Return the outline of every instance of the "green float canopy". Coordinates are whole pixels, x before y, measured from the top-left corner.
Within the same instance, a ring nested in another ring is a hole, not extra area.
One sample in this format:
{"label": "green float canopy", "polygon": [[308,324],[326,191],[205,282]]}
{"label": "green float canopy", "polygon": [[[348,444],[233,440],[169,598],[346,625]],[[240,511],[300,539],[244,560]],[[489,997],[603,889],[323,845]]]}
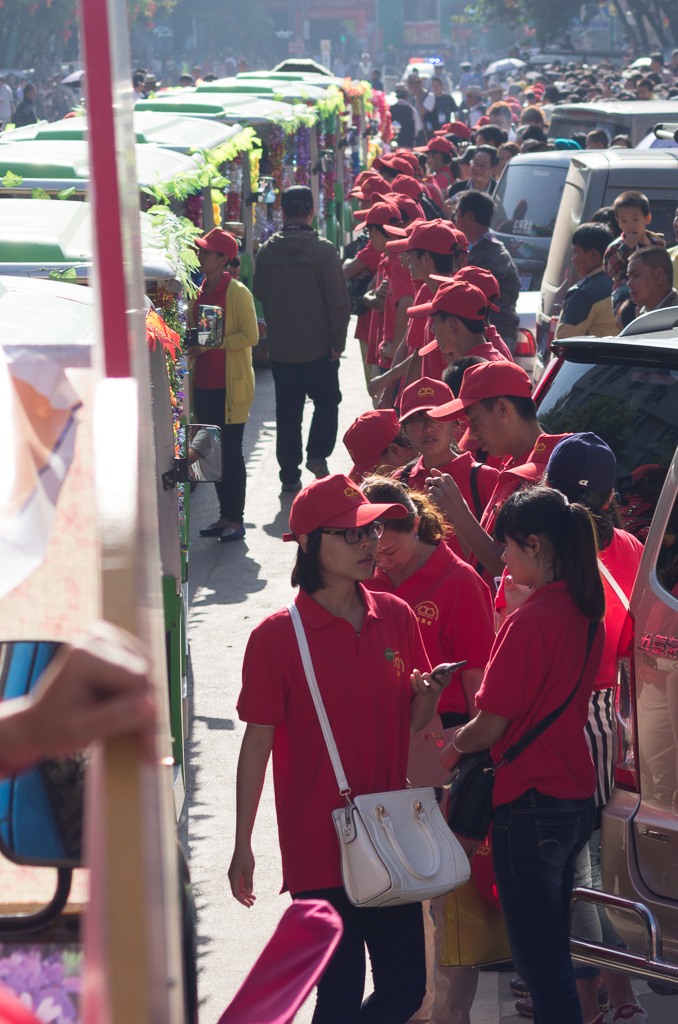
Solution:
{"label": "green float canopy", "polygon": [[[0,280],[0,320],[3,326],[3,344],[6,348],[21,347],[28,335],[32,339],[39,339],[39,349],[48,356],[50,349],[70,349],[74,346],[82,346],[88,351],[95,341],[94,295],[91,289],[70,283],[30,279],[23,277],[2,276]],[[88,356],[83,362],[89,362]]]}
{"label": "green float canopy", "polygon": [[305,106],[299,109],[294,105],[254,96],[214,92],[198,94],[195,90],[184,89],[180,92],[168,93],[136,102],[135,110],[182,114],[194,117],[209,118],[231,124],[237,123],[242,126],[251,126],[277,124],[283,126],[294,121],[300,112],[308,115],[310,108]]}
{"label": "green float canopy", "polygon": [[[74,267],[76,279],[86,281],[89,277],[92,261],[92,209],[90,204],[50,200],[0,199],[0,274],[48,277],[51,271],[62,272]],[[146,281],[168,281],[175,278],[176,271],[149,214],[140,213],[143,270]]]}
{"label": "green float canopy", "polygon": [[[178,114],[147,111],[135,111],[133,123],[137,144],[144,145],[153,144],[181,153],[189,153],[195,150],[212,150],[237,135],[241,129],[238,124],[228,125],[204,118],[190,117]],[[19,141],[86,141],[88,137],[88,118],[84,116],[68,118],[50,123],[46,121],[0,133],[0,144]]]}
{"label": "green float canopy", "polygon": [[240,82],[246,82],[252,80],[266,82],[274,86],[279,82],[304,83],[325,89],[333,85],[341,88],[344,80],[333,76],[326,76],[319,73],[314,73],[262,71],[239,73],[234,80]]}
{"label": "green float canopy", "polygon": [[307,82],[288,82],[283,80],[271,82],[264,79],[243,81],[231,78],[224,78],[199,85],[195,91],[197,95],[216,93],[234,95],[250,95],[273,98],[278,97],[284,101],[292,103],[297,102],[315,101],[323,97],[325,90]]}
{"label": "green float canopy", "polygon": [[[2,187],[13,192],[22,189],[42,188],[49,192],[75,187],[77,193],[88,192],[90,175],[88,144],[83,141],[51,141],[47,142],[35,140],[10,142],[0,145],[0,182],[9,172],[22,178],[21,185],[3,182]],[[158,180],[169,181],[179,174],[196,172],[204,159],[199,155],[191,156],[153,145],[135,145],[137,180],[140,186],[156,184]]]}

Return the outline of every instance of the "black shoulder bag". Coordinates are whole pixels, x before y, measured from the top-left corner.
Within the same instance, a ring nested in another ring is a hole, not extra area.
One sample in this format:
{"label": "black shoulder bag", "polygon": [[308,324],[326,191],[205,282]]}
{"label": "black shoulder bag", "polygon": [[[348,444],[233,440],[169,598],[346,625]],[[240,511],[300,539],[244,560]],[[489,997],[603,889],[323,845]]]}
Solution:
{"label": "black shoulder bag", "polygon": [[493,791],[495,774],[503,764],[510,764],[560,716],[574,698],[583,677],[598,627],[598,622],[590,622],[584,663],[576,684],[566,699],[555,709],[545,716],[522,737],[505,751],[499,764],[493,765],[489,749],[463,755],[453,772],[448,784],[449,794],[448,825],[453,832],[473,840],[482,841],[487,835],[491,821],[493,802]]}

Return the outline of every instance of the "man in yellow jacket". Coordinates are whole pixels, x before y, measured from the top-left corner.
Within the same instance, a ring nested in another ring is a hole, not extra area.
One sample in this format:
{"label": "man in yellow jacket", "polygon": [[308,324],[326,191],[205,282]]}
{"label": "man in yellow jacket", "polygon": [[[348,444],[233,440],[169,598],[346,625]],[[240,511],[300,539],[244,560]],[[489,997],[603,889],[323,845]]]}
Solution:
{"label": "man in yellow jacket", "polygon": [[254,376],[250,349],[258,343],[258,327],[253,298],[247,287],[230,275],[239,266],[238,245],[234,235],[216,228],[197,241],[200,266],[204,279],[190,312],[190,323],[197,324],[199,305],[220,306],[224,313],[222,342],[219,347],[190,346],[189,353],[192,359],[193,407],[196,421],[219,425],[222,435],[223,475],[221,481],[215,484],[220,507],[220,516],[212,525],[200,531],[201,536],[216,537],[223,543],[244,539],[244,509],[246,490],[246,470],[242,448],[243,435],[254,394]]}

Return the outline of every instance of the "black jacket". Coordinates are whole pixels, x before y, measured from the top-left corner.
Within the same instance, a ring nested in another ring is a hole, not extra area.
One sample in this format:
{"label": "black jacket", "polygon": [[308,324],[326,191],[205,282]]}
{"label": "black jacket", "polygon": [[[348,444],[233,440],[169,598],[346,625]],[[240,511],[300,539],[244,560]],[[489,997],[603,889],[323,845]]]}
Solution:
{"label": "black jacket", "polygon": [[515,309],[520,289],[520,278],[514,262],[508,251],[501,241],[491,235],[482,237],[471,249],[468,255],[468,263],[489,270],[496,278],[500,287],[499,312],[490,311],[490,320],[502,338],[513,351],[520,321]]}

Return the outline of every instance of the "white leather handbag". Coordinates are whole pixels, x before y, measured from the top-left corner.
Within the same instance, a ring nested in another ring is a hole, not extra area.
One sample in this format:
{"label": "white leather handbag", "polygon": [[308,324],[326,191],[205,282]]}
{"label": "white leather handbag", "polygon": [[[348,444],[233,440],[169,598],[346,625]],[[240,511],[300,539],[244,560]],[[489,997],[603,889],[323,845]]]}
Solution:
{"label": "white leather handbag", "polygon": [[288,608],[294,627],[309,687],[336,777],[340,795],[345,798],[346,806],[331,812],[340,844],[343,884],[349,900],[357,907],[391,906],[431,899],[463,886],[470,876],[470,864],[461,846],[444,821],[432,787],[427,787],[361,795],[352,797],[319,690],[303,625],[296,606],[291,603]]}

